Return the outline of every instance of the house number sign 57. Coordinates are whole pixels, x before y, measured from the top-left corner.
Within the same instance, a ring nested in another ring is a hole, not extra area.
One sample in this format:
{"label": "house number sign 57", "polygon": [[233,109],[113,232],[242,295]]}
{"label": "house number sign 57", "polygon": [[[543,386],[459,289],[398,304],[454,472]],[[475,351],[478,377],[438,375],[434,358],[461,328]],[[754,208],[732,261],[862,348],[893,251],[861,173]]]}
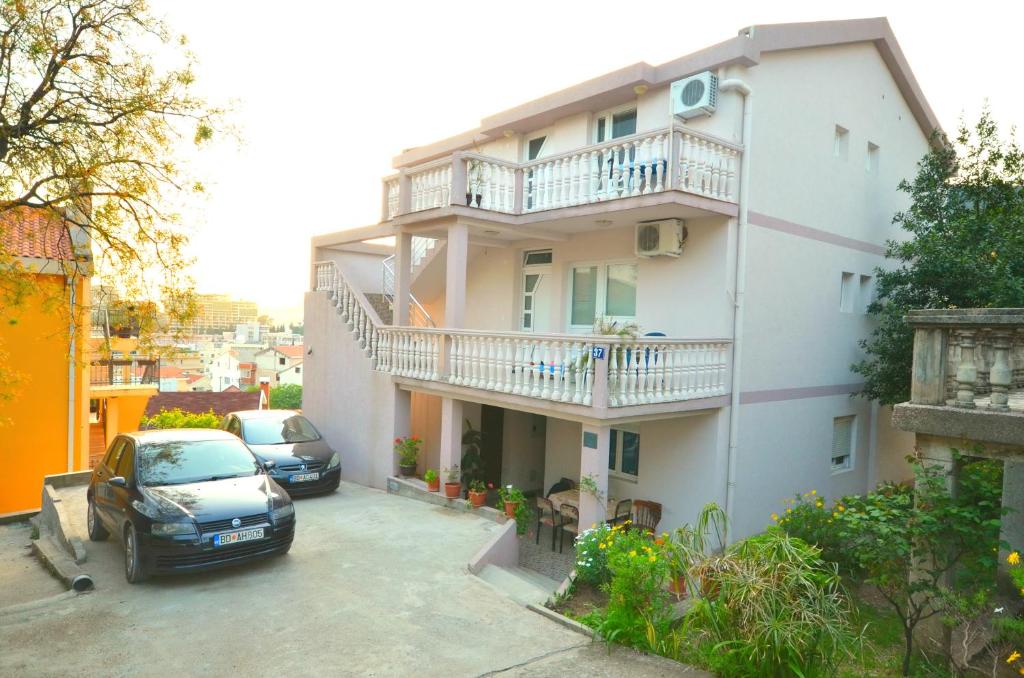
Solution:
{"label": "house number sign 57", "polygon": [[592,357],[596,360],[603,360],[605,357],[605,347],[601,346],[594,346],[592,349]]}

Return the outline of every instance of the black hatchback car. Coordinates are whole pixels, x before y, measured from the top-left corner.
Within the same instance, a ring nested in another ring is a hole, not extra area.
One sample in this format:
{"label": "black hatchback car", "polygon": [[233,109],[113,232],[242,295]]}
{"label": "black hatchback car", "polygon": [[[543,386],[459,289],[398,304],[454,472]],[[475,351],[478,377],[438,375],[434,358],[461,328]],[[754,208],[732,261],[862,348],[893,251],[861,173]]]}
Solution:
{"label": "black hatchback car", "polygon": [[262,464],[238,438],[222,431],[209,429],[178,429],[119,434],[109,447],[101,463],[94,468],[87,492],[88,507],[87,520],[89,538],[98,542],[114,534],[124,543],[126,579],[134,584],[152,574],[186,572],[232,564],[288,552],[294,536],[295,516],[291,499],[267,473],[271,464]]}
{"label": "black hatchback car", "polygon": [[310,421],[301,414],[292,410],[273,409],[230,412],[221,423],[223,429],[240,437],[261,461],[274,461],[270,474],[292,496],[331,492],[339,487],[341,476],[340,455],[330,447]]}

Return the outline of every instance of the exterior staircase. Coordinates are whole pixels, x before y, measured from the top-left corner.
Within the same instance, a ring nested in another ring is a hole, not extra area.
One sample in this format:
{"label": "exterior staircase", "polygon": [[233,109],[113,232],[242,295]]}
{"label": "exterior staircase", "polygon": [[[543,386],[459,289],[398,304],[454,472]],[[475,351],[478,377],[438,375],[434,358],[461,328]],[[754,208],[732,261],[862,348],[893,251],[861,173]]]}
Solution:
{"label": "exterior staircase", "polygon": [[383,324],[388,325],[392,325],[393,313],[392,304],[383,293],[364,293],[365,297],[372,307],[376,312]]}
{"label": "exterior staircase", "polygon": [[521,567],[505,567],[489,564],[484,566],[477,576],[505,595],[519,604],[525,606],[530,604],[543,605],[559,587],[560,582],[528,569]]}

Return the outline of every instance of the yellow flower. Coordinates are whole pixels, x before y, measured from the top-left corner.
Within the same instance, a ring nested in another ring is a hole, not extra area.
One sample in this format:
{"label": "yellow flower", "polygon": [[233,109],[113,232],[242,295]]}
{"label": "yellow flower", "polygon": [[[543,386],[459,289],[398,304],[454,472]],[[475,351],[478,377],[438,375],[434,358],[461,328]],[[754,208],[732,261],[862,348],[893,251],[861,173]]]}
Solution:
{"label": "yellow flower", "polygon": [[1015,650],[1009,656],[1006,661],[1009,664],[1014,662],[1021,657],[1021,654]]}
{"label": "yellow flower", "polygon": [[652,555],[649,558],[649,562],[656,562],[656,557]]}
{"label": "yellow flower", "polygon": [[845,511],[845,507],[841,505],[840,504],[837,508],[838,511],[841,512]]}
{"label": "yellow flower", "polygon": [[603,549],[602,550],[606,548],[606,544],[602,542],[603,543],[599,543],[599,549]]}
{"label": "yellow flower", "polygon": [[770,517],[773,522],[777,522],[779,517],[777,513],[773,512]]}
{"label": "yellow flower", "polygon": [[637,556],[637,552],[635,550],[631,550],[629,554],[631,558],[632,557],[636,557]]}
{"label": "yellow flower", "polygon": [[818,500],[815,505],[818,508],[823,508],[824,505],[822,501]]}
{"label": "yellow flower", "polygon": [[1021,560],[1019,552],[1013,550],[1007,557],[1007,563],[1011,565],[1018,565]]}
{"label": "yellow flower", "polygon": [[595,529],[596,527],[596,523],[592,523],[591,528],[591,529]]}
{"label": "yellow flower", "polygon": [[839,516],[840,515],[836,512],[833,512],[833,518],[838,518]]}
{"label": "yellow flower", "polygon": [[791,508],[787,508],[786,511],[787,514],[792,513],[792,509]]}
{"label": "yellow flower", "polygon": [[811,495],[816,495],[817,493],[816,489],[812,489],[810,492]]}
{"label": "yellow flower", "polygon": [[827,524],[831,524],[833,520],[829,519],[827,520]]}

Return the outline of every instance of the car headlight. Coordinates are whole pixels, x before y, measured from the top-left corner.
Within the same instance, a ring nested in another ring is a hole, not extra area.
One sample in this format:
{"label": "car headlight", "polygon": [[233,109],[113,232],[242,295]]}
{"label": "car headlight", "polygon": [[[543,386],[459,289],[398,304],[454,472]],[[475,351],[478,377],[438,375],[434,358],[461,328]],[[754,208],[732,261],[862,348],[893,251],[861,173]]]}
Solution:
{"label": "car headlight", "polygon": [[271,518],[276,522],[294,515],[294,505],[290,503],[271,510]]}
{"label": "car headlight", "polygon": [[334,453],[330,459],[328,463],[328,469],[334,468],[340,466],[340,457],[339,453]]}
{"label": "car headlight", "polygon": [[168,523],[153,523],[151,527],[151,533],[156,536],[195,535],[195,528],[193,524],[189,522],[170,522]]}

